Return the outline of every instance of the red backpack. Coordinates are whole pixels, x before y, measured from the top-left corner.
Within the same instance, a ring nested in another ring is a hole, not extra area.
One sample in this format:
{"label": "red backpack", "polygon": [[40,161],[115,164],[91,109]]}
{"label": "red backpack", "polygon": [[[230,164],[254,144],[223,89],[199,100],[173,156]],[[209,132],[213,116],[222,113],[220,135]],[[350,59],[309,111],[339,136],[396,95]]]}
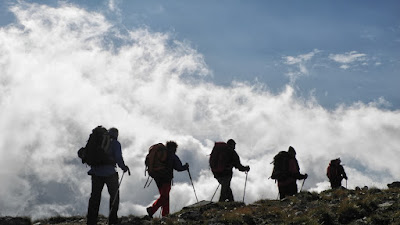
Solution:
{"label": "red backpack", "polygon": [[334,180],[338,178],[340,176],[338,170],[339,166],[336,160],[331,160],[331,161],[327,169],[327,176],[329,179],[330,180]]}
{"label": "red backpack", "polygon": [[215,142],[215,144],[212,151],[210,155],[209,164],[213,174],[223,172],[227,167],[227,166],[229,159],[228,145],[224,142]]}

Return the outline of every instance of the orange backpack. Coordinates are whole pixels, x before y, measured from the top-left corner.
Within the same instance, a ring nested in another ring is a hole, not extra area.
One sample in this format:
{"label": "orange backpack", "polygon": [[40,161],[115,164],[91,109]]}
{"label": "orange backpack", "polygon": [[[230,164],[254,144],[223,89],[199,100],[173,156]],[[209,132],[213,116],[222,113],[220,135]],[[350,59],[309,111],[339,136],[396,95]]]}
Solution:
{"label": "orange backpack", "polygon": [[149,148],[149,152],[146,157],[145,162],[146,170],[151,177],[160,177],[166,174],[167,172],[167,161],[168,151],[166,147],[162,143],[158,143],[158,144],[153,145]]}

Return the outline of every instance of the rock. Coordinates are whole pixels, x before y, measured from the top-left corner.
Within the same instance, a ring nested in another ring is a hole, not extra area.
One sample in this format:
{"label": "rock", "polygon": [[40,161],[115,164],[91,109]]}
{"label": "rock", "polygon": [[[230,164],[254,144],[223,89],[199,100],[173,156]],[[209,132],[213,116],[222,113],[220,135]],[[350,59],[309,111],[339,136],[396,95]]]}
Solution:
{"label": "rock", "polygon": [[395,181],[395,182],[390,183],[392,184],[388,184],[386,185],[390,188],[400,188],[400,182],[399,181]]}
{"label": "rock", "polygon": [[192,208],[205,206],[210,204],[214,204],[214,202],[203,200],[201,201],[200,201],[191,205],[184,207],[184,209],[187,208]]}
{"label": "rock", "polygon": [[21,217],[11,217],[7,216],[5,217],[1,217],[0,220],[0,224],[3,225],[31,225],[31,223],[30,219]]}
{"label": "rock", "polygon": [[393,202],[384,202],[386,203],[379,204],[378,207],[382,208],[386,208],[393,205]]}
{"label": "rock", "polygon": [[187,211],[183,213],[178,215],[178,217],[186,220],[195,220],[201,217],[201,214],[199,210],[194,210],[190,211]]}

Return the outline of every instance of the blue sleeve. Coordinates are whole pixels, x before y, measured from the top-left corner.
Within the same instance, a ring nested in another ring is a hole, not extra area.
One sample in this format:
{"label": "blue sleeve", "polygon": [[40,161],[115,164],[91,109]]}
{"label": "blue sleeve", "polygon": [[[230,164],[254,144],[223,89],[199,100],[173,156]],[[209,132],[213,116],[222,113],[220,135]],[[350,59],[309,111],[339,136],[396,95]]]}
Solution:
{"label": "blue sleeve", "polygon": [[117,141],[113,140],[112,143],[111,143],[114,156],[114,158],[119,167],[123,170],[127,167],[126,166],[123,159],[122,155],[121,144]]}
{"label": "blue sleeve", "polygon": [[183,166],[181,161],[177,155],[174,155],[174,157],[173,168],[178,171],[183,171],[187,169],[187,167]]}

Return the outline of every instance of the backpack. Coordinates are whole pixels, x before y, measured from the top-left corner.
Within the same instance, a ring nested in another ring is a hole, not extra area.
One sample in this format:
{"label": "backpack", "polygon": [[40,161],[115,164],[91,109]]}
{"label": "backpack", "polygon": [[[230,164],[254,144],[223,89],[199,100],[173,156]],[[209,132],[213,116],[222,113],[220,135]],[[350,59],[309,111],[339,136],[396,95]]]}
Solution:
{"label": "backpack", "polygon": [[85,147],[81,148],[78,152],[78,156],[82,159],[82,163],[86,163],[90,166],[109,165],[115,164],[115,161],[110,154],[110,136],[106,128],[99,126],[95,127],[90,135]]}
{"label": "backpack", "polygon": [[289,153],[286,151],[281,151],[276,155],[274,156],[273,165],[274,165],[272,174],[270,178],[277,180],[283,180],[289,177],[289,158],[290,160]]}
{"label": "backpack", "polygon": [[145,162],[146,170],[151,177],[153,178],[158,177],[162,177],[167,174],[168,167],[167,163],[168,153],[166,146],[161,143],[157,143],[159,144],[152,145],[149,149],[149,151],[146,157]]}
{"label": "backpack", "polygon": [[228,166],[229,155],[228,149],[228,145],[224,142],[215,142],[215,144],[210,155],[209,162],[210,167],[213,173],[214,174],[223,172]]}
{"label": "backpack", "polygon": [[339,166],[336,162],[335,160],[332,160],[329,165],[327,169],[327,176],[329,179],[330,180],[337,180],[340,176],[339,172],[338,169],[339,171]]}

